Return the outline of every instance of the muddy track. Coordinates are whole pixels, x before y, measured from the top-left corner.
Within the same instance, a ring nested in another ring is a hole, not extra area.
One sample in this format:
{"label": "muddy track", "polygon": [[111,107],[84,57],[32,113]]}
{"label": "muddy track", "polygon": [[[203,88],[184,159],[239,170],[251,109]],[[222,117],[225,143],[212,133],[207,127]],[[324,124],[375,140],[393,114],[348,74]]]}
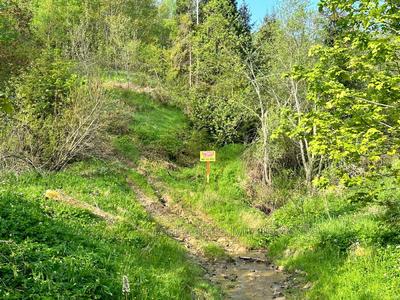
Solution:
{"label": "muddy track", "polygon": [[[190,258],[202,267],[206,272],[207,279],[221,287],[224,294],[224,299],[238,299],[242,300],[251,299],[261,300],[276,299],[285,299],[283,293],[287,286],[285,275],[273,265],[266,260],[265,250],[249,250],[244,247],[234,238],[221,231],[206,215],[186,209],[173,201],[169,196],[162,193],[159,183],[148,177],[148,181],[155,191],[156,196],[148,196],[137,186],[129,180],[127,181],[143,206],[171,237],[180,242],[188,251]],[[218,245],[225,250],[227,256],[220,259],[209,259],[204,254],[201,246],[205,242],[211,242]],[[175,225],[178,219],[180,224],[197,227],[196,235],[189,231],[186,226]]]}

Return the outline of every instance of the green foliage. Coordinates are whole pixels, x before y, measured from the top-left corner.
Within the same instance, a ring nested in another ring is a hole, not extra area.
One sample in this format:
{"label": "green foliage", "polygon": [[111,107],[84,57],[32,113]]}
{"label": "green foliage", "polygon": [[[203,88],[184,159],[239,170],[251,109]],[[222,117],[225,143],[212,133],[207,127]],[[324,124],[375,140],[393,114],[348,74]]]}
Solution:
{"label": "green foliage", "polygon": [[142,46],[163,44],[169,33],[169,27],[162,23],[162,18],[155,0],[141,0],[117,1],[99,0],[86,2],[71,0],[56,0],[36,1],[31,1],[32,19],[29,24],[36,39],[46,46],[63,50],[63,54],[78,61],[84,66],[86,72],[89,67],[93,69],[99,66],[116,69],[139,68],[143,67],[139,60],[138,48],[143,42]]}
{"label": "green foliage", "polygon": [[31,5],[32,5],[33,16],[31,26],[37,37],[45,43],[50,46],[61,48],[68,45],[69,39],[68,34],[72,27],[77,25],[84,10],[84,5],[81,1],[69,0],[47,0],[43,1],[33,0]]}
{"label": "green foliage", "polygon": [[0,110],[1,112],[10,113],[12,112],[13,108],[9,100],[5,98],[2,98],[1,96],[0,101]]}
{"label": "green foliage", "polygon": [[[348,164],[352,163],[371,171],[385,154],[395,154],[398,148],[399,136],[399,123],[400,75],[397,65],[399,60],[398,55],[399,40],[397,24],[393,22],[399,18],[399,11],[395,3],[376,1],[332,1],[321,1],[321,8],[327,9],[338,15],[337,26],[341,28],[332,46],[321,45],[314,47],[310,54],[318,60],[312,69],[298,70],[308,83],[308,99],[316,104],[316,107],[298,127],[297,133],[303,136],[309,136],[312,140],[310,145],[313,152],[327,156],[336,163],[341,162]],[[313,130],[313,125],[317,133],[311,137]]]}
{"label": "green foliage", "polygon": [[34,39],[30,31],[31,13],[28,2],[23,0],[6,0],[0,2],[0,58],[1,62],[0,75],[0,89],[3,90],[6,82],[11,76],[17,73],[26,66],[27,66],[31,59],[35,57],[37,50],[35,46]]}
{"label": "green foliage", "polygon": [[14,93],[16,107],[20,112],[31,115],[31,119],[27,122],[34,122],[35,119],[45,119],[51,116],[55,116],[59,114],[67,107],[71,104],[69,97],[73,90],[79,88],[83,81],[79,77],[74,69],[74,64],[62,58],[59,53],[52,51],[44,51],[41,55],[34,63],[30,69],[19,77],[14,79]]}
{"label": "green foliage", "polygon": [[196,86],[191,114],[197,127],[206,129],[220,144],[243,140],[247,129],[252,125],[253,117],[244,107],[249,91],[249,85],[246,76],[244,63],[241,56],[242,46],[246,36],[237,32],[238,11],[232,1],[226,0],[222,1],[209,1],[204,8],[204,20],[195,32],[194,45],[196,60]]}
{"label": "green foliage", "polygon": [[223,248],[217,244],[215,243],[208,243],[202,247],[204,254],[207,258],[216,260],[227,259],[228,257],[228,256]]}
{"label": "green foliage", "polygon": [[[398,227],[400,199],[397,175],[386,173],[387,176],[368,180],[361,186],[356,186],[342,195],[336,193],[310,197],[300,197],[292,201],[274,213],[270,225],[272,236],[270,250],[272,255],[276,258],[290,270],[301,270],[305,271],[303,280],[313,282],[312,288],[301,297],[312,299],[330,298],[339,299],[360,299],[360,296],[370,299],[391,299],[396,298],[396,291],[399,287],[398,278],[399,245]],[[396,169],[396,162],[392,169]]]}
{"label": "green foliage", "polygon": [[81,155],[87,155],[92,151],[95,144],[101,141],[101,136],[107,124],[104,118],[107,109],[104,92],[100,86],[94,82],[87,82],[77,74],[73,63],[61,57],[57,51],[49,50],[42,53],[41,57],[36,60],[28,70],[11,81],[7,97],[13,100],[14,112],[6,119],[1,132],[1,145],[0,152],[7,166],[11,165],[17,169],[21,169],[27,165],[34,168],[38,171],[43,170],[59,170],[72,160]]}
{"label": "green foliage", "polygon": [[21,38],[29,36],[29,29],[25,26],[29,26],[30,16],[30,12],[27,4],[23,1],[17,1],[9,0],[7,1],[3,1],[0,4],[0,41],[3,43],[9,43],[21,39]]}

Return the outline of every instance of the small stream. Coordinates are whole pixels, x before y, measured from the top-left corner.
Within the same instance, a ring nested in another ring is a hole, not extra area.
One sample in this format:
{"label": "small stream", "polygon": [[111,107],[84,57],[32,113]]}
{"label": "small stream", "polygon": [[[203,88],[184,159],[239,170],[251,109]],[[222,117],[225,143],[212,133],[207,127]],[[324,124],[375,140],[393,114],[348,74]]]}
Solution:
{"label": "small stream", "polygon": [[209,279],[219,285],[225,293],[225,299],[248,300],[246,299],[259,300],[277,299],[282,300],[286,298],[282,295],[285,288],[285,277],[283,273],[275,269],[274,266],[265,261],[265,253],[262,251],[248,251],[239,256],[232,257],[232,260],[224,262],[217,262],[208,264],[207,268],[209,271]]}
{"label": "small stream", "polygon": [[[200,265],[205,269],[207,279],[221,287],[224,294],[224,299],[250,300],[264,300],[277,299],[281,300],[285,299],[283,292],[287,287],[287,282],[286,277],[282,271],[278,270],[270,263],[266,259],[266,250],[248,250],[234,240],[217,231],[216,227],[212,232],[218,236],[205,235],[200,237],[193,236],[183,228],[176,227],[174,221],[179,219],[183,222],[196,222],[197,226],[211,227],[212,225],[206,217],[186,210],[175,203],[166,201],[166,203],[160,202],[158,198],[169,199],[168,196],[150,197],[145,194],[136,186],[130,181],[131,189],[136,193],[137,198],[158,223],[165,229],[166,233],[182,244],[187,249],[188,253],[192,260]],[[202,253],[200,245],[203,241],[213,242],[219,244],[225,251],[228,256],[227,258],[215,260],[206,258]]]}

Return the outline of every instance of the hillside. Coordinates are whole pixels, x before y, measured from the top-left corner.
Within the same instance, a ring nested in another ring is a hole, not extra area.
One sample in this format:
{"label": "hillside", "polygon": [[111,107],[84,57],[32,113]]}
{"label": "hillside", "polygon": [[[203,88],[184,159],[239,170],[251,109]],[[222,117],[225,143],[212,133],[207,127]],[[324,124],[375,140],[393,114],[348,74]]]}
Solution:
{"label": "hillside", "polygon": [[275,1],[199,0],[0,0],[0,299],[240,299],[399,299],[400,281],[400,3],[395,0],[279,0]]}
{"label": "hillside", "polygon": [[[190,299],[194,294],[196,298],[218,299],[222,293],[217,286],[223,285],[226,292],[233,289],[236,284],[225,276],[243,276],[237,282],[246,286],[245,281],[241,281],[250,270],[264,269],[267,279],[239,290],[240,295],[253,294],[255,287],[270,298],[275,291],[270,287],[264,288],[267,282],[273,283],[269,277],[279,280],[283,278],[265,265],[254,260],[266,261],[263,252],[251,253],[245,248],[263,245],[261,236],[252,234],[265,223],[265,218],[244,201],[244,195],[239,186],[231,187],[239,184],[237,176],[241,171],[236,159],[243,150],[238,146],[230,146],[220,152],[221,162],[213,172],[213,185],[205,186],[202,166],[193,164],[198,159],[187,150],[199,148],[198,141],[190,136],[192,130],[183,114],[178,109],[160,104],[146,95],[123,89],[109,90],[115,98],[125,103],[133,116],[128,134],[113,137],[116,155],[121,154],[120,159],[94,160],[74,163],[63,172],[49,173],[42,176],[34,173],[17,176],[11,174],[2,176],[2,229],[1,233],[3,286],[1,290],[2,297],[9,298],[54,297],[61,294],[67,298],[122,298],[122,277],[126,276],[130,283],[130,292],[127,296],[133,299]],[[172,212],[168,216],[160,199],[165,192],[172,196],[167,206]],[[154,186],[152,178],[157,178],[163,189]],[[149,118],[158,119],[157,126],[150,126]],[[242,260],[238,257],[255,256],[253,261]],[[226,274],[228,265],[238,266]],[[154,202],[147,207],[142,198]],[[251,215],[259,217],[248,225]],[[184,132],[189,133],[188,138],[181,138]],[[153,208],[162,205],[161,212]],[[218,177],[222,185],[216,186]],[[192,189],[194,180],[198,188]],[[190,199],[194,202],[185,202],[184,198]],[[244,232],[239,237],[236,232]]]}
{"label": "hillside", "polygon": [[[180,244],[169,237],[141,206],[126,180],[129,171],[122,162],[115,160],[101,161],[97,159],[72,164],[65,171],[57,173],[49,173],[43,176],[32,173],[16,176],[11,174],[1,176],[0,226],[0,271],[1,275],[0,298],[5,299],[59,298],[68,299],[114,299],[125,298],[122,293],[122,278],[126,275],[130,284],[130,292],[126,295],[130,299],[191,299],[191,295],[217,299],[218,291],[202,278],[203,272],[200,267],[189,261],[185,250]],[[97,216],[89,209],[83,209],[71,204],[48,199],[56,196],[60,193],[64,197],[71,197],[81,203],[87,203],[113,216],[113,221]]]}

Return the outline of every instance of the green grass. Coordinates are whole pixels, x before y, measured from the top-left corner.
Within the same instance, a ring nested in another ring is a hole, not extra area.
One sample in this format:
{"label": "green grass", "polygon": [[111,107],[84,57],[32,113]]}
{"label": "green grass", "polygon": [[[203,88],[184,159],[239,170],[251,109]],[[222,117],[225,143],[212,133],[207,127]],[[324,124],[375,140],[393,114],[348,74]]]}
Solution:
{"label": "green grass", "polygon": [[309,281],[313,283],[313,287],[308,291],[297,297],[311,299],[400,299],[398,292],[400,288],[400,245],[398,239],[398,227],[387,219],[387,207],[378,203],[355,203],[345,196],[335,195],[320,197],[305,197],[293,200],[274,214],[270,225],[274,228],[271,233],[275,235],[271,240],[270,251],[271,255],[289,270],[302,270],[306,272],[304,283]]}
{"label": "green grass", "polygon": [[[207,283],[201,279],[202,272],[188,261],[184,250],[179,244],[163,234],[136,200],[125,180],[125,171],[117,165],[95,161],[76,163],[63,172],[49,174],[42,177],[32,174],[27,174],[20,176],[2,176],[0,190],[0,298],[7,299],[57,298],[68,299],[122,299],[122,278],[125,274],[129,278],[131,291],[129,299],[191,299],[193,294],[201,295],[211,298],[218,298],[218,292]],[[123,220],[111,225],[87,211],[45,199],[43,195],[47,189],[60,189],[67,194],[77,199],[99,207],[107,212],[123,217]]]}
{"label": "green grass", "polygon": [[126,103],[133,111],[132,121],[129,126],[130,134],[122,137],[117,137],[116,146],[125,157],[133,161],[137,161],[139,155],[144,155],[155,158],[163,158],[181,164],[190,164],[193,160],[194,156],[201,147],[206,135],[202,132],[193,131],[187,118],[179,108],[162,104],[145,94],[137,93],[133,91],[120,89],[115,89],[113,92],[113,97],[120,99]]}
{"label": "green grass", "polygon": [[124,135],[116,137],[115,138],[113,142],[115,148],[121,153],[123,153],[124,157],[130,160],[131,162],[136,163],[139,161],[140,157],[140,151],[137,147],[137,142],[134,140],[128,135]]}
{"label": "green grass", "polygon": [[229,257],[223,248],[217,244],[215,243],[207,243],[202,246],[202,250],[207,258],[217,260],[229,259]]}

